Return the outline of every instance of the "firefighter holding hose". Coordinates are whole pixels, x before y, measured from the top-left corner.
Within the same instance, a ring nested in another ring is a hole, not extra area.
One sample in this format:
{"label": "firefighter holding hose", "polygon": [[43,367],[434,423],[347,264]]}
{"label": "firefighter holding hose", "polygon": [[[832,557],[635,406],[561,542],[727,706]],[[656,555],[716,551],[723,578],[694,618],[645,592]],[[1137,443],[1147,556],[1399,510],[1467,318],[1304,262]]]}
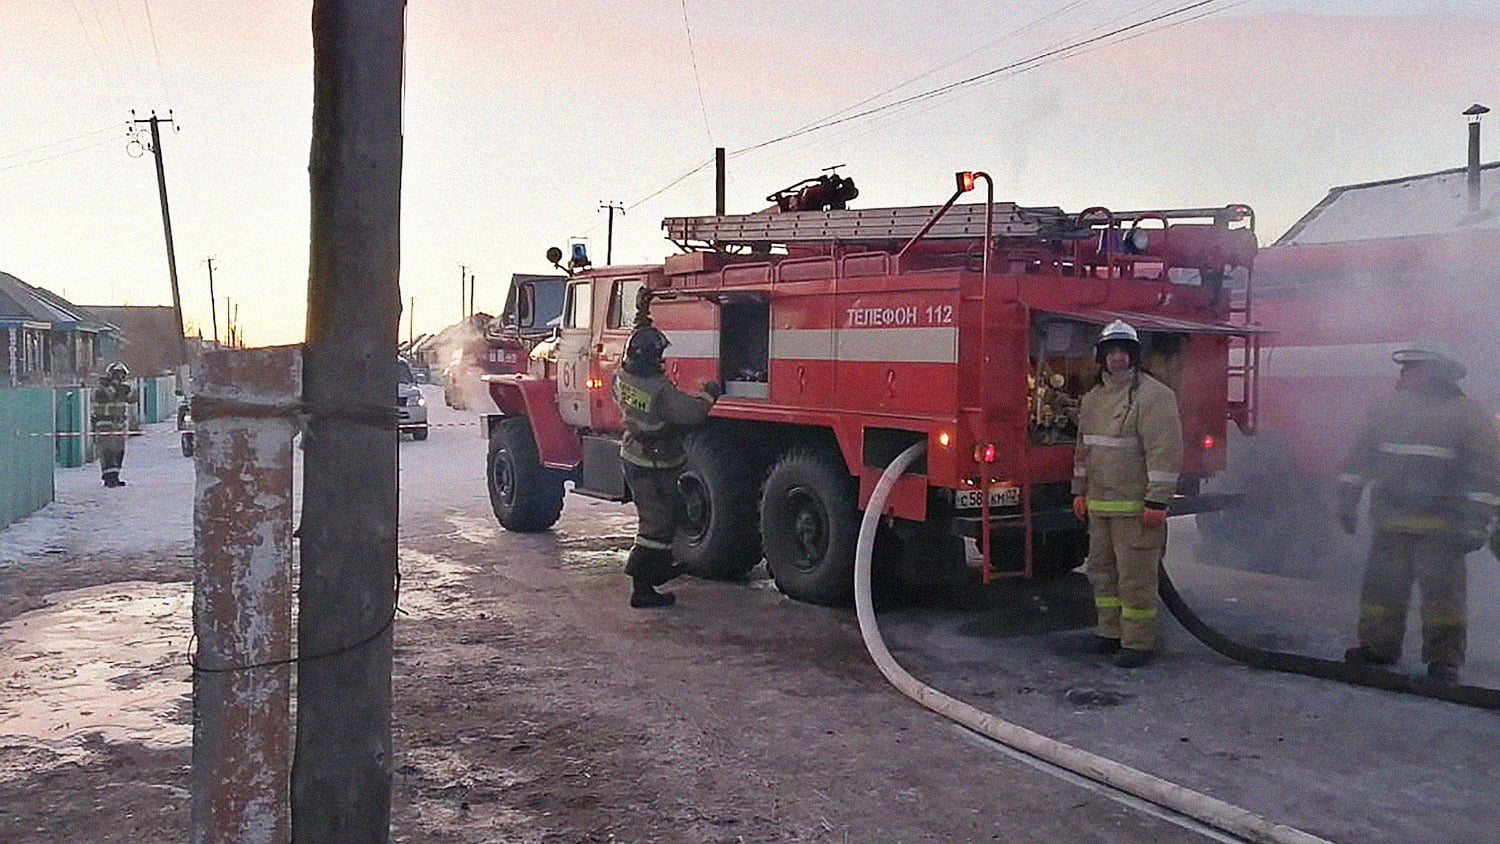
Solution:
{"label": "firefighter holding hose", "polygon": [[1141,369],[1141,343],[1136,329],[1117,319],[1104,328],[1095,346],[1100,382],[1081,399],[1072,491],[1074,513],[1088,524],[1089,548],[1086,566],[1095,599],[1097,626],[1089,650],[1102,654],[1114,654],[1114,665],[1127,668],[1141,667],[1151,660],[1155,648],[1158,574],[1167,539],[1166,510],[1177,485],[1183,454],[1181,422],[1174,391]]}
{"label": "firefighter holding hose", "polygon": [[1401,370],[1394,392],[1374,402],[1356,438],[1339,479],[1339,519],[1346,533],[1356,532],[1358,507],[1366,486],[1370,490],[1369,513],[1373,534],[1359,602],[1358,645],[1345,652],[1347,662],[1390,666],[1400,658],[1412,585],[1415,580],[1421,592],[1422,657],[1431,680],[1453,683],[1466,656],[1466,555],[1484,546],[1500,504],[1500,442],[1488,413],[1457,386],[1466,369],[1435,343],[1413,342],[1392,353]]}
{"label": "firefighter holding hose", "polygon": [[637,608],[664,607],[676,602],[672,592],[658,592],[656,588],[682,573],[673,562],[671,546],[684,507],[678,481],[686,460],[685,439],[691,429],[704,421],[723,388],[717,381],[706,382],[698,394],[683,393],[664,375],[662,356],[671,341],[651,323],[647,308],[650,301],[643,295],[637,306],[637,319],[612,385],[612,395],[622,411],[625,430],[621,442],[622,467],[638,512],[638,529],[624,572],[632,578],[631,606]]}

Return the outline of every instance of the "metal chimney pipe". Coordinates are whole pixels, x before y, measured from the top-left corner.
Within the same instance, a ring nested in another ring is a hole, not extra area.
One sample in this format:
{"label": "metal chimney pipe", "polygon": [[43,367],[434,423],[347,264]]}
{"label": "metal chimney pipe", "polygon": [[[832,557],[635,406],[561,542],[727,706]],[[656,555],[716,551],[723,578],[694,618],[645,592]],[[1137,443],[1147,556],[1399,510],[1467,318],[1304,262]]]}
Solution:
{"label": "metal chimney pipe", "polygon": [[1481,206],[1480,157],[1480,117],[1491,110],[1476,102],[1462,113],[1469,117],[1468,134],[1467,192],[1468,200],[1468,211],[1471,216],[1478,214]]}

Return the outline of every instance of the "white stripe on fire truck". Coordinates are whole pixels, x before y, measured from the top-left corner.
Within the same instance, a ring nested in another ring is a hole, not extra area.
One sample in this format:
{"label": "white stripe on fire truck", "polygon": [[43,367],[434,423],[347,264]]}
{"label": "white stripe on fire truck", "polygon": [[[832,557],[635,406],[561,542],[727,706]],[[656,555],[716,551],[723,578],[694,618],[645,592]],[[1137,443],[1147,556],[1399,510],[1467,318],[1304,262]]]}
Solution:
{"label": "white stripe on fire truck", "polygon": [[957,363],[957,328],[950,326],[842,329],[836,334],[837,359],[841,361],[935,363]]}
{"label": "white stripe on fire truck", "polygon": [[953,327],[909,327],[902,328],[812,329],[773,329],[770,333],[770,354],[773,359],[787,359],[864,362],[957,363],[957,329]]}
{"label": "white stripe on fire truck", "polygon": [[1422,444],[1385,442],[1378,445],[1378,452],[1400,456],[1420,456],[1451,460],[1457,458],[1457,452],[1452,448]]}
{"label": "white stripe on fire truck", "polygon": [[701,330],[675,329],[666,332],[670,343],[663,357],[670,358],[717,358],[719,354],[719,331],[713,329]]}

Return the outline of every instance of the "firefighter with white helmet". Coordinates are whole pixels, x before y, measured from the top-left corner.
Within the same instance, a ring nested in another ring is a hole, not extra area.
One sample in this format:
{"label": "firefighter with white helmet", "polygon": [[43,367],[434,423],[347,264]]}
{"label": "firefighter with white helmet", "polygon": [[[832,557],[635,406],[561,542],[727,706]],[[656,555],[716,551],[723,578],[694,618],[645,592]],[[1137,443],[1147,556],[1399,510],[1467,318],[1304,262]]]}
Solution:
{"label": "firefighter with white helmet", "polygon": [[91,419],[100,463],[103,485],[112,488],[126,485],[119,476],[123,461],[129,424],[129,410],[135,400],[134,390],[128,381],[129,369],[123,362],[115,361],[108,365],[99,385],[93,390]]}
{"label": "firefighter with white helmet", "polygon": [[1374,403],[1355,439],[1339,480],[1339,519],[1348,534],[1357,531],[1358,507],[1365,488],[1369,488],[1369,513],[1373,534],[1360,599],[1357,646],[1345,651],[1348,662],[1389,666],[1400,658],[1412,583],[1416,581],[1421,593],[1422,658],[1433,681],[1453,682],[1466,656],[1466,555],[1484,545],[1500,505],[1500,441],[1488,412],[1457,387],[1466,370],[1439,343],[1411,342],[1397,348],[1391,357],[1401,368],[1395,390]]}
{"label": "firefighter with white helmet", "polygon": [[703,421],[723,389],[717,381],[705,382],[701,393],[687,394],[678,389],[663,373],[662,355],[670,342],[663,333],[652,325],[643,302],[638,306],[636,327],[629,338],[621,364],[614,377],[611,393],[622,412],[625,430],[620,445],[625,476],[638,512],[638,528],[625,570],[632,579],[631,607],[642,608],[668,606],[675,602],[675,594],[654,589],[682,572],[673,562],[671,546],[684,505],[678,482],[686,458],[685,441],[688,432]]}
{"label": "firefighter with white helmet", "polygon": [[1183,452],[1180,416],[1174,391],[1141,369],[1141,341],[1134,327],[1120,319],[1106,324],[1095,345],[1100,382],[1083,397],[1080,407],[1072,493],[1074,514],[1087,521],[1089,538],[1087,570],[1092,585],[1098,619],[1090,651],[1114,655],[1115,665],[1132,668],[1147,664],[1155,650],[1158,572],[1167,539],[1166,510],[1177,485]]}

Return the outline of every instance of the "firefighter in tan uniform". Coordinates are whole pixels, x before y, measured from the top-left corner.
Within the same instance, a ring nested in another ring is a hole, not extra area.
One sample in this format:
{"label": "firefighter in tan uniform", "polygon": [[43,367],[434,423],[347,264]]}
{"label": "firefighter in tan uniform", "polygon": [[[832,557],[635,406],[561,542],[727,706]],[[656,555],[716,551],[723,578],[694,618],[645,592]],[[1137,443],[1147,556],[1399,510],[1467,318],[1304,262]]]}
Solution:
{"label": "firefighter in tan uniform", "polygon": [[641,608],[669,606],[675,602],[675,594],[654,589],[682,572],[673,562],[671,548],[684,503],[677,483],[686,459],[684,443],[688,432],[703,421],[723,389],[716,380],[705,383],[700,394],[688,394],[679,390],[663,373],[662,355],[669,343],[663,332],[650,325],[648,318],[638,323],[627,343],[625,355],[612,383],[612,393],[623,414],[625,431],[620,444],[624,473],[638,512],[638,530],[624,570],[632,579],[631,607]]}
{"label": "firefighter in tan uniform", "polygon": [[1089,547],[1086,567],[1095,598],[1097,626],[1090,649],[1097,653],[1114,653],[1114,664],[1130,669],[1149,662],[1155,647],[1158,573],[1167,538],[1166,510],[1177,484],[1183,454],[1181,424],[1175,392],[1140,369],[1141,345],[1136,330],[1118,319],[1105,327],[1096,345],[1096,359],[1100,366],[1100,382],[1083,397],[1079,411],[1078,442],[1072,486],[1074,513],[1088,523]]}
{"label": "firefighter in tan uniform", "polygon": [[113,488],[127,485],[119,476],[123,461],[129,424],[129,411],[135,399],[134,391],[127,379],[129,371],[125,364],[117,361],[110,364],[97,387],[93,390],[91,418],[104,486]]}
{"label": "firefighter in tan uniform", "polygon": [[1358,645],[1345,652],[1346,661],[1389,666],[1400,658],[1412,583],[1416,581],[1421,593],[1422,658],[1433,681],[1452,682],[1466,657],[1466,554],[1483,546],[1500,505],[1500,442],[1488,413],[1457,387],[1465,368],[1433,343],[1411,343],[1392,354],[1401,369],[1395,391],[1373,404],[1348,456],[1339,482],[1339,515],[1343,528],[1352,535],[1356,531],[1358,506],[1365,487],[1370,488],[1369,517],[1374,531],[1360,598]]}

